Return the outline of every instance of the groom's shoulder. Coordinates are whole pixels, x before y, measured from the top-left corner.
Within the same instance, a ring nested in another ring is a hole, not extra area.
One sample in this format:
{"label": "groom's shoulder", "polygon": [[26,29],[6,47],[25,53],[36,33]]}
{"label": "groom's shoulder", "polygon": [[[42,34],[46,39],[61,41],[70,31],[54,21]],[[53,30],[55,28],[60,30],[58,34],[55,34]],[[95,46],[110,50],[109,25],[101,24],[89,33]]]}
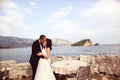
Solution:
{"label": "groom's shoulder", "polygon": [[33,44],[35,44],[39,43],[39,40],[38,39],[34,41]]}

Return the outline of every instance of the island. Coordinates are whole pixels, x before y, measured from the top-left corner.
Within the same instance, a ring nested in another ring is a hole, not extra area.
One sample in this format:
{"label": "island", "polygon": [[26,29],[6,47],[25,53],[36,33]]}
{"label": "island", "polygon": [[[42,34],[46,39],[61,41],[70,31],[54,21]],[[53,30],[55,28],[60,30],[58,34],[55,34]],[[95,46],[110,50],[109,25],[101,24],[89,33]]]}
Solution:
{"label": "island", "polygon": [[84,39],[82,40],[72,44],[71,46],[93,46],[93,41],[92,43],[91,39]]}

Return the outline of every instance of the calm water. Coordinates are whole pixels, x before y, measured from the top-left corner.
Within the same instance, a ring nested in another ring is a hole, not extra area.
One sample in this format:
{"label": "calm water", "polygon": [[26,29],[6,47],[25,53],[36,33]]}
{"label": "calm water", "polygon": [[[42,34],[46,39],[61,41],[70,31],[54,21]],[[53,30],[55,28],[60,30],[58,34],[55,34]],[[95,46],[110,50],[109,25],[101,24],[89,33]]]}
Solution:
{"label": "calm water", "polygon": [[[61,46],[53,47],[51,54],[52,55],[63,55],[68,56],[73,55],[88,54],[94,55],[95,54],[120,54],[120,45],[103,45],[99,46],[95,46],[85,47],[86,46],[78,47],[65,46]],[[31,47],[27,47],[29,48],[22,48],[8,49],[0,49],[0,60],[16,60],[18,62],[28,62],[31,54]]]}

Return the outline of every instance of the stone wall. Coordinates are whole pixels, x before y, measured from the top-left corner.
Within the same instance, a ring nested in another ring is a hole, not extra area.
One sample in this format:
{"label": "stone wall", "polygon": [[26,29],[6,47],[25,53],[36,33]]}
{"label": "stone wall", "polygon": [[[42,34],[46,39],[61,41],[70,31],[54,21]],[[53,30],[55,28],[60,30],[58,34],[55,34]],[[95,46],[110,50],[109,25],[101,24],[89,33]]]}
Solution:
{"label": "stone wall", "polygon": [[31,67],[29,63],[16,63],[16,61],[12,60],[8,60],[4,61],[0,61],[0,80],[4,79],[5,80],[10,80],[8,79],[12,80],[10,79],[14,80],[18,80],[22,78],[27,78],[28,80],[31,76],[32,72],[31,71]]}
{"label": "stone wall", "polygon": [[[114,79],[109,79],[112,80],[120,80],[120,55],[100,55],[90,56],[89,54],[89,61],[88,59],[90,66],[90,70],[89,72],[90,78],[94,78],[93,79],[94,80],[104,80],[102,79],[94,79],[95,75],[96,77],[96,74],[100,76],[102,75],[103,76],[107,76],[111,77],[112,76],[116,78]],[[0,61],[0,80],[31,80],[31,75],[32,73],[30,64],[28,62],[26,63],[16,63],[16,61],[12,60],[7,60],[3,61]],[[57,61],[66,60],[72,59],[75,60],[81,60],[82,58],[79,57],[81,56],[67,56],[69,57],[63,56],[56,56],[52,57],[52,63]],[[86,60],[86,59],[82,59],[84,60]],[[83,55],[86,56],[88,55]]]}
{"label": "stone wall", "polygon": [[97,74],[106,76],[110,76],[114,77],[119,78],[119,80],[120,80],[120,59],[120,55],[97,55],[95,56],[91,56],[90,69],[90,74],[92,75]]}

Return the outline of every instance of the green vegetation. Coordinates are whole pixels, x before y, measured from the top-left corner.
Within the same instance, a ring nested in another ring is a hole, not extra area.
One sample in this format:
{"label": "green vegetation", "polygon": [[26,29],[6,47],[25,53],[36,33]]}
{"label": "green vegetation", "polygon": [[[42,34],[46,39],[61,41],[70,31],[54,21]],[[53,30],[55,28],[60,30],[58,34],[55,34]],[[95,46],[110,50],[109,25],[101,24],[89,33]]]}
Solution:
{"label": "green vegetation", "polygon": [[100,44],[99,43],[95,43],[94,46],[99,46]]}

